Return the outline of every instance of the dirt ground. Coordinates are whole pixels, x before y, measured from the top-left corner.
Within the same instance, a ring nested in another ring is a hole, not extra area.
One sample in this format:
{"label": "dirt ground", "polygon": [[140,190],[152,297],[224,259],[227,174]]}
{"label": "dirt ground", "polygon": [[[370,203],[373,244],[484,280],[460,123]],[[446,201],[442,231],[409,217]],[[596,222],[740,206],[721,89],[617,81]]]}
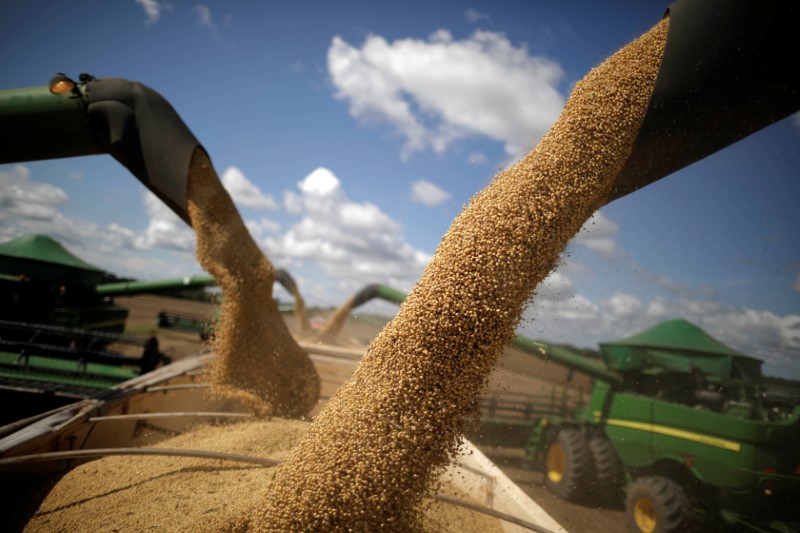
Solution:
{"label": "dirt ground", "polygon": [[[491,459],[525,492],[568,531],[588,533],[613,533],[625,531],[623,509],[601,509],[569,503],[557,498],[545,489],[543,472],[525,468],[523,450],[479,445],[483,452]],[[538,359],[510,346],[499,362],[489,381],[489,389],[485,396],[501,398],[524,394],[550,394],[561,389],[568,384],[572,395],[588,394],[591,384],[590,379],[577,373],[567,382],[567,371],[564,367]],[[211,304],[172,298],[142,295],[133,297],[116,298],[116,304],[130,309],[127,334],[144,336],[156,331],[161,351],[174,360],[188,356],[202,349],[203,343],[198,333],[157,327],[157,315],[161,310],[201,317],[212,317],[213,309]],[[355,320],[351,318],[345,324],[337,339],[337,345],[363,349],[382,327],[373,320]],[[348,376],[323,377],[323,396],[329,397],[332,391],[325,387],[326,382],[340,382]],[[296,317],[286,314],[287,325],[292,332],[297,332]]]}

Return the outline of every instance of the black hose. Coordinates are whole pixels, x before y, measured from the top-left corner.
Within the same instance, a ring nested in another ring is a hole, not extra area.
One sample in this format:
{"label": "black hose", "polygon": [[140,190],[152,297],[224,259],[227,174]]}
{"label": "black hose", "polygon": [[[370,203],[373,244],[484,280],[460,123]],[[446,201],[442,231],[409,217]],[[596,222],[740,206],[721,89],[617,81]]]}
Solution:
{"label": "black hose", "polygon": [[189,167],[195,148],[203,148],[168,101],[157,92],[141,83],[117,78],[91,79],[86,84],[87,115],[90,128],[100,146],[114,157],[188,224],[190,224],[186,205]]}

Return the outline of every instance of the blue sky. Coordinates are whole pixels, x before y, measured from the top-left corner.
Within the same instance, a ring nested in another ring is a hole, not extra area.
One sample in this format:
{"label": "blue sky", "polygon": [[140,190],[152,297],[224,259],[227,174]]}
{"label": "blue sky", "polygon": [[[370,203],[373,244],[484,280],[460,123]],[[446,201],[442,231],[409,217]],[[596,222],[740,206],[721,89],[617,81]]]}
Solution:
{"label": "blue sky", "polygon": [[[44,85],[55,72],[134,79],[156,89],[172,103],[207,150],[255,238],[276,266],[289,270],[310,305],[337,305],[368,283],[383,283],[403,291],[411,288],[460,208],[498,172],[532,147],[558,116],[572,85],[606,57],[656,23],[669,3],[650,1],[576,2],[212,2],[140,0],[49,2],[31,0],[0,5],[2,89]],[[795,115],[663,180],[601,209],[569,246],[560,267],[540,287],[520,326],[521,335],[586,346],[632,334],[661,321],[679,317],[691,320],[730,346],[765,360],[767,374],[800,378],[800,185],[800,122]],[[0,242],[29,233],[49,233],[82,258],[116,274],[147,280],[198,273],[191,232],[108,155],[0,166]],[[371,304],[376,311],[395,312],[392,306]]]}

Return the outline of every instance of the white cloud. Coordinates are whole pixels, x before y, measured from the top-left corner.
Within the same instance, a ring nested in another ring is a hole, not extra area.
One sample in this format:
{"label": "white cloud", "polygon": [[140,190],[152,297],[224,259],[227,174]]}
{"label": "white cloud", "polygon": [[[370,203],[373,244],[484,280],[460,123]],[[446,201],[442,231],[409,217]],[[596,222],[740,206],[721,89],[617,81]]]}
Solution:
{"label": "white cloud", "polygon": [[558,271],[553,271],[540,283],[536,290],[536,298],[541,299],[545,299],[553,301],[572,297],[576,294],[574,285],[569,277]]}
{"label": "white cloud", "polygon": [[162,13],[163,6],[156,0],[136,0],[134,1],[142,7],[147,17],[145,23],[147,25],[151,25],[158,22]]}
{"label": "white cloud", "polygon": [[614,316],[624,319],[636,317],[641,314],[643,307],[641,300],[636,296],[619,292],[615,292],[611,297],[604,302],[604,308]]}
{"label": "white cloud", "polygon": [[659,323],[676,318],[683,318],[697,325],[722,342],[743,353],[764,360],[765,374],[800,379],[800,314],[778,315],[770,311],[745,308],[699,297],[689,298],[684,294],[674,298],[656,296],[645,302],[638,296],[616,291],[599,304],[574,291],[569,278],[551,275],[537,290],[537,294],[525,313],[520,329],[522,335],[558,343],[562,342],[597,349],[598,343],[623,338],[640,332]]}
{"label": "white cloud", "polygon": [[336,176],[330,170],[323,167],[318,167],[297,185],[302,191],[310,196],[325,198],[326,197],[340,196],[340,182]]}
{"label": "white cloud", "polygon": [[465,17],[469,22],[474,24],[479,22],[482,20],[488,20],[489,16],[482,12],[480,12],[473,8],[469,8],[465,13]]}
{"label": "white cloud", "polygon": [[[149,192],[145,200],[147,210],[151,217],[150,225],[142,235],[118,224],[103,225],[66,215],[60,211],[71,202],[66,192],[59,187],[32,179],[29,168],[23,165],[3,167],[0,171],[0,240],[4,241],[30,234],[46,234],[57,240],[82,259],[114,274],[149,279],[177,276],[199,271],[192,254],[193,234],[175,215]],[[159,250],[173,250],[168,260],[158,256]]]}
{"label": "white cloud", "polygon": [[58,208],[67,203],[69,199],[67,193],[62,189],[53,185],[35,182],[30,179],[30,172],[27,166],[21,165],[16,165],[7,170],[0,170],[0,225],[8,224],[25,224],[35,220],[49,222],[58,216]]}
{"label": "white cloud", "polygon": [[412,184],[410,197],[412,201],[431,207],[438,205],[450,199],[452,194],[442,189],[433,183],[426,180],[418,180]]}
{"label": "white cloud", "polygon": [[215,41],[221,41],[221,36],[212,16],[210,8],[203,4],[196,4],[193,8],[196,18],[198,24],[209,29]]}
{"label": "white cloud", "polygon": [[227,168],[223,174],[221,180],[225,188],[229,193],[236,204],[258,209],[278,210],[279,206],[273,197],[265,194],[255,185],[249,180],[239,168],[233,166]]}
{"label": "white cloud", "polygon": [[399,280],[406,286],[414,283],[431,257],[411,246],[404,239],[401,225],[370,202],[351,202],[343,191],[340,180],[328,169],[318,168],[297,184],[299,192],[286,192],[285,205],[287,212],[302,217],[282,234],[261,240],[270,257],[280,264],[304,262],[320,269],[343,287],[356,290],[369,283],[387,283]]}
{"label": "white cloud", "polygon": [[669,315],[669,305],[664,299],[659,297],[654,299],[648,303],[645,313],[646,317],[654,321],[662,321],[667,319]]}
{"label": "white cloud", "polygon": [[142,235],[135,236],[132,243],[135,248],[143,250],[149,250],[156,247],[187,252],[194,251],[194,233],[176,214],[151,192],[143,191],[145,207],[150,219],[148,227]]}
{"label": "white cloud", "polygon": [[[647,277],[656,293],[648,297],[621,288],[604,296],[589,297],[579,291],[570,276],[582,273],[568,261],[542,282],[521,324],[520,334],[552,342],[564,342],[596,348],[596,343],[632,335],[667,319],[683,318],[693,322],[724,343],[744,353],[764,360],[766,374],[800,378],[800,316],[727,304],[663,275]],[[400,224],[370,202],[353,202],[348,198],[339,179],[328,169],[318,168],[299,183],[297,191],[285,193],[286,210],[299,219],[284,231],[278,222],[265,218],[246,220],[247,227],[277,266],[289,269],[302,288],[303,294],[317,304],[338,304],[368,283],[382,283],[405,292],[413,287],[431,256],[406,243]],[[115,274],[145,279],[175,277],[200,271],[193,257],[194,235],[190,229],[152,194],[142,190],[149,223],[143,232],[116,224],[102,225],[66,215],[60,211],[71,201],[65,191],[54,185],[35,181],[27,165],[0,166],[0,242],[33,233],[49,234],[83,259]],[[611,238],[619,231],[615,224],[598,213],[592,227],[593,237]]]}
{"label": "white cloud", "polygon": [[263,218],[259,220],[247,220],[245,223],[250,233],[256,241],[257,240],[266,237],[267,235],[276,234],[280,231],[281,224],[271,219]]}
{"label": "white cloud", "polygon": [[532,146],[548,130],[559,114],[566,99],[556,87],[565,76],[561,67],[549,59],[530,55],[525,45],[516,47],[501,33],[477,31],[467,40],[454,40],[447,30],[438,30],[428,40],[406,39],[388,42],[381,36],[369,35],[360,49],[352,46],[339,37],[334,37],[328,51],[328,69],[338,98],[348,101],[351,115],[364,122],[388,124],[406,140],[402,156],[406,157],[416,151],[429,149],[442,154],[455,140],[475,135],[482,135],[502,142],[508,155],[518,156],[525,147]]}
{"label": "white cloud", "polygon": [[798,273],[795,278],[791,285],[791,289],[796,292],[800,293],[800,273]]}
{"label": "white cloud", "polygon": [[542,290],[547,286],[543,283],[537,290],[536,296],[525,312],[519,328],[520,334],[536,339],[557,343],[570,343],[580,346],[591,346],[604,333],[605,329],[600,308],[584,296],[577,294],[569,295],[565,293],[563,298],[556,294]]}
{"label": "white cloud", "polygon": [[596,211],[587,221],[578,233],[573,240],[573,244],[583,245],[601,256],[609,260],[613,260],[621,257],[622,252],[616,241],[612,238],[619,232],[619,225],[605,217],[601,211]]}
{"label": "white cloud", "polygon": [[473,152],[468,155],[468,163],[475,165],[483,164],[487,163],[488,159],[484,153],[480,152]]}

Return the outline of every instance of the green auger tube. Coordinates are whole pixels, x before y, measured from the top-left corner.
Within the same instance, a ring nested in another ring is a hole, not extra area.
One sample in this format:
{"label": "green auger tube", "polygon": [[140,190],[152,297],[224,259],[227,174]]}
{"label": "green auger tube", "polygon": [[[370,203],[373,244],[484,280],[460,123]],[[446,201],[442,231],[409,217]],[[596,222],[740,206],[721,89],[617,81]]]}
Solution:
{"label": "green auger tube", "polygon": [[401,292],[383,285],[377,284],[372,284],[364,287],[353,297],[351,304],[351,309],[357,308],[372,299],[377,298],[385,300],[391,303],[400,304],[405,300],[405,294]]}
{"label": "green auger tube", "polygon": [[0,163],[7,163],[101,154],[111,154],[189,225],[186,201],[189,163],[195,148],[202,147],[171,105],[157,92],[138,82],[114,78],[98,79],[83,73],[77,83],[62,74],[56,74],[48,86],[0,91]]}

